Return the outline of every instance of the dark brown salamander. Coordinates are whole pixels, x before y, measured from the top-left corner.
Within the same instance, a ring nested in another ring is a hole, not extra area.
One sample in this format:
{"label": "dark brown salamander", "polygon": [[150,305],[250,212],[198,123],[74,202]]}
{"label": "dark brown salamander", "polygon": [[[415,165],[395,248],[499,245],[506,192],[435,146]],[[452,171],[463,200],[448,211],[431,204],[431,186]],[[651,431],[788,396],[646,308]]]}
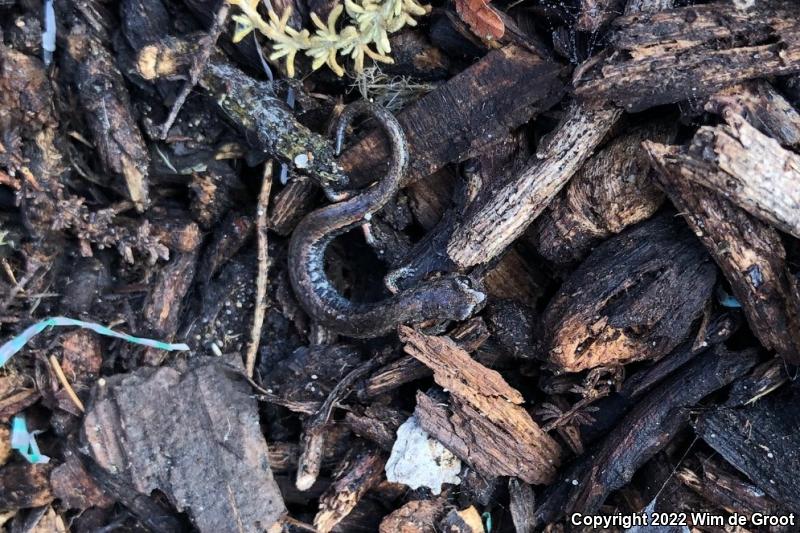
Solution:
{"label": "dark brown salamander", "polygon": [[384,178],[350,199],[321,208],[308,214],[294,230],[289,246],[289,273],[294,292],[305,310],[321,324],[347,336],[362,338],[376,337],[386,333],[403,323],[416,323],[432,320],[462,320],[468,317],[484,299],[484,294],[473,288],[471,280],[467,276],[449,275],[422,283],[376,303],[354,303],[341,295],[332,284],[324,269],[325,251],[334,238],[367,221],[397,192],[408,164],[408,150],[405,136],[401,126],[389,112],[365,101],[360,101],[349,106],[342,114],[336,126],[337,153],[340,149],[345,129],[356,116],[370,114],[376,118],[390,139],[392,154],[388,172]]}

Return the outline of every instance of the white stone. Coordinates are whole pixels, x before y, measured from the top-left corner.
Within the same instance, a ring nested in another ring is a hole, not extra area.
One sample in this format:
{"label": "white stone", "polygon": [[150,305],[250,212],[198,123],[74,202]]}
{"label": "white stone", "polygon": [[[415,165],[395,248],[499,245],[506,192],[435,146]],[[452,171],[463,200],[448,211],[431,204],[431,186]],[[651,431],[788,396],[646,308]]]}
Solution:
{"label": "white stone", "polygon": [[385,468],[388,481],[402,483],[414,489],[424,486],[430,488],[433,494],[440,494],[443,483],[458,484],[462,481],[458,476],[461,469],[461,461],[449,451],[438,441],[430,437],[419,425],[416,418],[412,416],[398,428],[396,440]]}

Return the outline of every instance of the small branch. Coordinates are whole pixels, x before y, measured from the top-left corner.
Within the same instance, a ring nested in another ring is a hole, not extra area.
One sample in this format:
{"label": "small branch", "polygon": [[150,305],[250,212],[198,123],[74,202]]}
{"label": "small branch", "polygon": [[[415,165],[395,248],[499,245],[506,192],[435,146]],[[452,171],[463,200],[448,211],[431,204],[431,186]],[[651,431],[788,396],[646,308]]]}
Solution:
{"label": "small branch", "polygon": [[191,91],[196,86],[217,41],[224,28],[224,24],[227,19],[230,8],[229,0],[223,0],[222,4],[217,12],[216,16],[208,33],[201,41],[199,49],[193,59],[189,74],[189,78],[182,88],[175,101],[168,117],[161,127],[159,136],[162,140],[166,139],[170,128],[174,123],[181,108]]}
{"label": "small branch", "polygon": [[258,244],[258,271],[256,285],[255,307],[250,341],[246,357],[246,371],[248,376],[252,378],[254,371],[266,306],[266,297],[268,277],[268,236],[267,232],[268,208],[272,182],[272,160],[268,160],[265,165],[261,190],[258,200],[256,214],[256,229]]}

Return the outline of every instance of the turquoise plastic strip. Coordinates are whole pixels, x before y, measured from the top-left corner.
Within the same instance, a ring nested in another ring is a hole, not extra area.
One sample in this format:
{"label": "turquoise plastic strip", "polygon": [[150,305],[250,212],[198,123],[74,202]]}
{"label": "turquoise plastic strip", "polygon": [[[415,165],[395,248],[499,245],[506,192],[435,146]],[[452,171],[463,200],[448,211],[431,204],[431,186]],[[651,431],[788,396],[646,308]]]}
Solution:
{"label": "turquoise plastic strip", "polygon": [[4,365],[10,358],[20,350],[35,336],[51,326],[75,326],[94,331],[99,334],[106,336],[118,338],[132,343],[169,351],[189,351],[189,346],[183,343],[173,344],[151,339],[132,336],[124,333],[118,332],[99,324],[65,317],[50,317],[28,327],[20,334],[0,346],[0,368]]}
{"label": "turquoise plastic strip", "polygon": [[21,454],[29,462],[33,464],[40,464],[47,463],[51,460],[48,456],[42,455],[36,441],[34,433],[28,431],[25,419],[22,415],[17,415],[13,418],[12,425],[11,446]]}

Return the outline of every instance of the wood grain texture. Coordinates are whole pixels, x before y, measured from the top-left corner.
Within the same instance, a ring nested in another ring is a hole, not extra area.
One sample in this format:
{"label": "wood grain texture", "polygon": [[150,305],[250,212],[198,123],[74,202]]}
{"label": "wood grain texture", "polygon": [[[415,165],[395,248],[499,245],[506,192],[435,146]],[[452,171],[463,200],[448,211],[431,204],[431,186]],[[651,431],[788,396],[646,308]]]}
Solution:
{"label": "wood grain texture", "polygon": [[576,372],[599,366],[623,364],[631,361],[661,358],[686,339],[695,320],[701,316],[703,309],[711,294],[716,278],[716,267],[691,233],[672,219],[672,215],[666,214],[642,223],[608,240],[598,247],[563,284],[546,308],[541,325],[542,355],[562,371]]}
{"label": "wood grain texture", "polygon": [[767,349],[774,350],[791,362],[800,362],[800,301],[796,279],[787,268],[785,250],[779,234],[775,229],[754,217],[716,192],[696,184],[696,182],[725,182],[727,174],[696,159],[698,151],[646,142],[646,147],[653,158],[660,175],[659,179],[670,198],[714,259],[731,285],[734,294],[742,306],[751,329]]}
{"label": "wood grain texture", "polygon": [[582,99],[594,101],[611,101],[633,112],[659,105],[707,96],[725,87],[753,78],[794,73],[800,70],[800,6],[796,2],[783,0],[760,0],[756,9],[740,10],[733,3],[721,2],[704,5],[695,5],[654,13],[623,16],[614,21],[610,49],[598,64],[587,70],[576,84],[576,93]]}
{"label": "wood grain texture", "polygon": [[450,404],[437,402],[432,397],[421,392],[417,393],[417,416],[422,427],[454,453],[482,473],[491,477],[515,475],[529,483],[541,484],[552,481],[561,456],[561,450],[558,444],[537,425],[522,406],[523,398],[519,392],[508,385],[500,374],[481,365],[448,338],[427,336],[406,327],[401,327],[400,336],[407,352],[433,370],[435,382],[450,393]]}

